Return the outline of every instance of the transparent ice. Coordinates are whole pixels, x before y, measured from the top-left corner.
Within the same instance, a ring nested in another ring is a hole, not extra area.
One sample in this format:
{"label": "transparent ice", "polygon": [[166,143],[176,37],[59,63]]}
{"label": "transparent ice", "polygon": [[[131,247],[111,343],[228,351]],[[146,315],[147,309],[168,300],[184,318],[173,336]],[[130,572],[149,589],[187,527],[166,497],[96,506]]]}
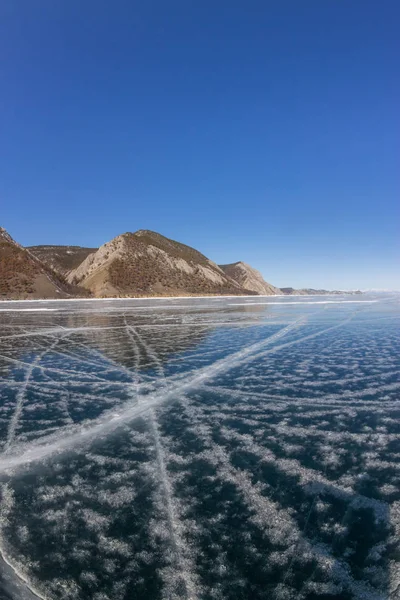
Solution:
{"label": "transparent ice", "polygon": [[400,296],[387,294],[375,296],[169,299],[0,302],[0,597],[9,600],[149,600],[166,599],[237,600],[400,599]]}

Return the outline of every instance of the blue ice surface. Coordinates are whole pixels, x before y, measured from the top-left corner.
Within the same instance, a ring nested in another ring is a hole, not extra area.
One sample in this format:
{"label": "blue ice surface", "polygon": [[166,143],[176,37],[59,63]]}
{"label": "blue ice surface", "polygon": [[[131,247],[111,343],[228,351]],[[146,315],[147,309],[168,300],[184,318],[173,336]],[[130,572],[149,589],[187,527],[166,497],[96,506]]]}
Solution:
{"label": "blue ice surface", "polygon": [[399,294],[341,296],[4,302],[0,303],[0,597],[12,600],[52,599],[73,600],[242,599],[339,600],[400,598],[400,465]]}

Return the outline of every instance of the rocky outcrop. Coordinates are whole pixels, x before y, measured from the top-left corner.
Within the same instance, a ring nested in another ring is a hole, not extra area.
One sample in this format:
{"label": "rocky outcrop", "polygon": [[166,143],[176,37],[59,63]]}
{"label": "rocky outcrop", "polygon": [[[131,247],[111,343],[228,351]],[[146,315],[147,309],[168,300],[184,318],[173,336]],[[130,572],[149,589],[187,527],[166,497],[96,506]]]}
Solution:
{"label": "rocky outcrop", "polygon": [[282,293],[280,289],[272,285],[264,280],[260,272],[244,262],[238,262],[225,265],[220,265],[220,267],[226,275],[233,279],[243,288],[261,295],[276,295]]}

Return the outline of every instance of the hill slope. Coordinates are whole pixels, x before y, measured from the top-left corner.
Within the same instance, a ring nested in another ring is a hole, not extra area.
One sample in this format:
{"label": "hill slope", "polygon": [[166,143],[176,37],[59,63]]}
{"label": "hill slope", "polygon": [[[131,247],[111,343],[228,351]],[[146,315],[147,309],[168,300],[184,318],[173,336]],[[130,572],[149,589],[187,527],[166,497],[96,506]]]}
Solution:
{"label": "hill slope", "polygon": [[40,245],[26,248],[40,260],[54,270],[65,276],[71,271],[77,268],[85,259],[88,255],[98,250],[95,248],[89,248],[77,246],[47,245]]}
{"label": "hill slope", "polygon": [[140,230],[135,233],[126,233],[116,237],[91,254],[75,269],[68,276],[68,281],[90,290],[96,297],[113,296],[179,295],[228,294],[252,294],[224,273],[221,268],[195,249],[148,230]]}
{"label": "hill slope", "polygon": [[0,299],[26,299],[49,298],[61,298],[73,295],[82,295],[83,291],[67,283],[63,278],[15,241],[6,230],[0,227]]}
{"label": "hill slope", "polygon": [[238,262],[225,265],[219,265],[226,275],[235,280],[242,288],[255,292],[260,295],[274,295],[282,293],[280,289],[270,284],[264,280],[260,272],[243,262]]}

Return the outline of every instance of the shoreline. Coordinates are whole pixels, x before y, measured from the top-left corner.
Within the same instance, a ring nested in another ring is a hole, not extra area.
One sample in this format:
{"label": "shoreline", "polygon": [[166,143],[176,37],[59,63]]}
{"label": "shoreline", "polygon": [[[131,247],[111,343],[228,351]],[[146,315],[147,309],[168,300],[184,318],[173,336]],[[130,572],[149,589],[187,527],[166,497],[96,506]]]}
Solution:
{"label": "shoreline", "polygon": [[15,299],[0,299],[0,303],[13,303],[46,302],[90,302],[136,300],[162,300],[195,299],[225,299],[238,298],[242,299],[247,298],[295,298],[329,297],[336,296],[359,295],[352,291],[345,291],[342,293],[310,294],[284,294],[262,295],[224,295],[174,296],[170,296],[116,297],[94,297],[90,298],[84,297],[59,298]]}

